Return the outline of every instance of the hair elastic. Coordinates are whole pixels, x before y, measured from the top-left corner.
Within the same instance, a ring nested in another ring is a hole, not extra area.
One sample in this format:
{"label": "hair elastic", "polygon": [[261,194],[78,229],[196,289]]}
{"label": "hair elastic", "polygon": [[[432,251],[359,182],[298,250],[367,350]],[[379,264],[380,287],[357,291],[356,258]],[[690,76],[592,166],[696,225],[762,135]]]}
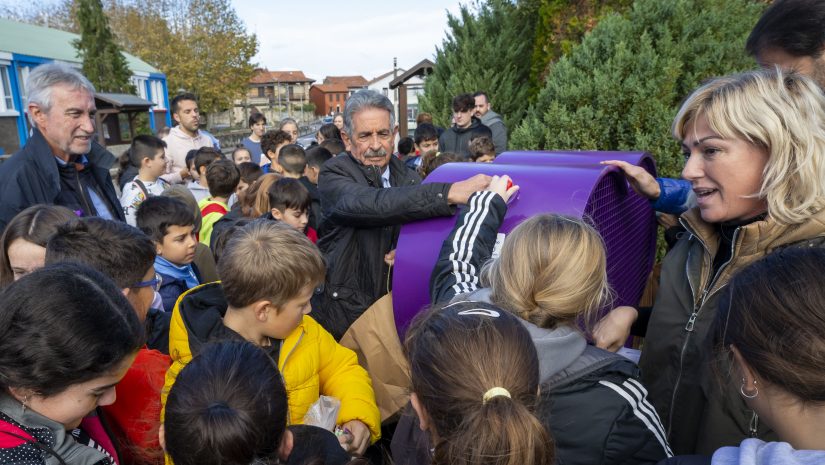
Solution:
{"label": "hair elastic", "polygon": [[483,398],[483,404],[485,404],[494,397],[503,396],[508,398],[512,398],[508,390],[502,387],[493,387],[484,393]]}

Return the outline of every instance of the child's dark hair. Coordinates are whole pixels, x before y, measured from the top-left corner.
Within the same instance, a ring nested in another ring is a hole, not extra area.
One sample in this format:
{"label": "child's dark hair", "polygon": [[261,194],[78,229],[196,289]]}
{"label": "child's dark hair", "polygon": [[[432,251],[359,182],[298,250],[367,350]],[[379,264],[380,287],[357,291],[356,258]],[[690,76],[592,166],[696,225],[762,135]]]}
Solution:
{"label": "child's dark hair", "polygon": [[142,159],[147,158],[153,161],[159,150],[164,150],[167,146],[166,142],[159,138],[151,135],[137,135],[134,138],[128,151],[132,166],[139,168],[142,166]]}
{"label": "child's dark hair", "polygon": [[483,156],[488,155],[495,157],[495,147],[491,139],[486,136],[479,136],[481,137],[476,137],[470,140],[469,145],[470,159],[474,162]]}
{"label": "child's dark hair", "polygon": [[328,149],[324,148],[322,143],[322,145],[310,148],[306,152],[306,162],[307,166],[316,168],[320,168],[326,161],[333,157],[332,153]]}
{"label": "child's dark hair", "polygon": [[412,153],[414,150],[414,140],[409,137],[405,137],[400,139],[398,143],[398,153],[403,156]]}
{"label": "child's dark hair", "polygon": [[290,144],[281,148],[278,158],[278,164],[288,173],[299,176],[303,175],[306,164],[306,152],[299,144]]}
{"label": "child's dark hair", "polygon": [[825,18],[825,4],[818,0],[781,0],[772,3],[764,12],[751,31],[745,46],[747,52],[752,56],[756,56],[770,49],[778,49],[793,57],[810,57],[817,60],[822,56],[825,45],[825,33],[821,26]]}
{"label": "child's dark hair", "polygon": [[461,162],[465,161],[464,157],[454,152],[428,152],[421,155],[421,163],[418,169],[422,179],[427,177],[430,173],[440,166],[447,163],[454,162]]}
{"label": "child's dark hair", "polygon": [[164,237],[168,232],[168,228],[172,226],[194,226],[194,220],[193,213],[183,201],[165,196],[148,197],[139,207],[136,213],[136,223],[139,229],[145,233],[151,240],[157,243],[162,243]]}
{"label": "child's dark hair", "polygon": [[217,160],[223,159],[223,154],[213,147],[202,147],[197,150],[194,159],[194,167],[196,172],[200,174],[200,169],[204,167],[208,168],[210,164]]}
{"label": "child's dark hair", "polygon": [[[825,266],[825,249],[807,246],[786,248],[774,252],[746,267],[736,274],[720,298],[719,310],[714,317],[713,332],[716,352],[722,362],[726,361],[731,345],[736,348],[750,367],[763,379],[805,403],[825,403],[825,372],[821,369],[825,356],[825,289],[819,281]],[[739,381],[723,379],[725,384]],[[719,372],[727,378],[728,370]]]}
{"label": "child's dark hair", "polygon": [[410,364],[411,390],[425,410],[438,441],[434,445],[433,464],[481,464],[536,465],[553,463],[554,455],[553,441],[534,413],[538,402],[539,364],[536,349],[529,333],[519,318],[489,303],[466,301],[421,313],[413,322],[406,335],[405,350]]}
{"label": "child's dark hair", "polygon": [[272,130],[265,132],[261,139],[261,146],[262,154],[268,158],[269,158],[268,152],[276,152],[278,146],[290,141],[292,137],[287,132],[280,130]]}
{"label": "child's dark hair", "polygon": [[325,140],[330,139],[336,139],[340,140],[342,139],[340,131],[337,126],[332,123],[326,123],[321,126],[318,132],[323,136]]}
{"label": "child's dark hair", "polygon": [[248,121],[248,125],[250,128],[254,125],[263,122],[265,125],[267,122],[266,118],[262,113],[258,112],[255,112],[257,113],[252,113],[249,117]]}
{"label": "child's dark hair", "polygon": [[51,237],[57,230],[60,225],[78,219],[72,211],[65,207],[53,205],[41,205],[30,206],[19,213],[11,219],[0,237],[0,289],[14,281],[14,274],[11,267],[8,255],[9,245],[19,238],[45,248]]}
{"label": "child's dark hair", "polygon": [[237,153],[241,152],[245,152],[249,153],[251,158],[251,153],[247,148],[242,145],[238,145],[238,146],[234,148],[232,152],[231,153],[230,158],[233,162],[237,161],[235,159]]}
{"label": "child's dark hair", "polygon": [[438,140],[439,136],[437,128],[433,125],[429,123],[422,123],[417,126],[414,133],[414,141],[416,145],[419,145],[423,142],[429,140]]}
{"label": "child's dark hair", "polygon": [[187,152],[185,159],[185,165],[187,169],[197,172],[197,171],[194,166],[194,160],[198,152],[198,149],[192,149]]}
{"label": "child's dark hair", "polygon": [[166,188],[161,195],[162,196],[175,199],[184,203],[189,209],[192,214],[193,222],[194,232],[199,232],[202,226],[202,218],[200,209],[197,201],[191,191],[185,186],[179,184],[177,185],[172,185]]}
{"label": "child's dark hair", "polygon": [[27,275],[11,284],[0,293],[0,367],[0,387],[5,391],[11,388],[29,389],[39,396],[47,397],[59,394],[72,385],[85,382],[109,373],[144,344],[144,329],[131,305],[118,287],[108,278],[87,266],[75,263],[62,263],[42,268]]}
{"label": "child's dark hair", "polygon": [[154,262],[156,253],[154,244],[148,236],[136,228],[121,222],[108,220],[97,217],[88,217],[60,226],[57,232],[49,241],[46,247],[46,264],[51,264],[69,261],[83,263],[111,278],[120,289],[127,289],[142,281],[145,275]]}
{"label": "child's dark hair", "polygon": [[142,159],[147,158],[153,160],[157,154],[158,150],[164,149],[168,146],[163,140],[155,136],[149,135],[136,135],[130,146],[119,158],[119,165],[118,176],[121,176],[129,166],[139,169],[142,165]]}
{"label": "child's dark hair", "polygon": [[263,174],[263,170],[260,165],[250,162],[245,162],[237,165],[239,172],[241,180],[247,184],[251,185],[253,183]]}
{"label": "child's dark hair", "polygon": [[283,381],[273,361],[262,349],[247,341],[229,341],[208,345],[182,369],[170,390],[166,406],[164,422],[165,449],[176,465],[209,465],[275,463],[278,451],[287,423],[287,396]]}
{"label": "child's dark hair", "polygon": [[231,160],[221,159],[215,161],[208,166],[206,173],[207,180],[210,196],[215,197],[230,197],[240,182],[240,173],[236,165]]}
{"label": "child's dark hair", "polygon": [[347,149],[343,141],[339,139],[325,139],[320,145],[321,147],[327,149],[334,157]]}
{"label": "child's dark hair", "polygon": [[212,249],[213,257],[216,264],[218,263],[230,238],[234,235],[234,233],[241,229],[253,220],[250,218],[242,218],[235,220],[231,226],[220,229],[220,231],[213,240]]}
{"label": "child's dark hair", "polygon": [[464,94],[460,94],[455,96],[452,101],[452,107],[453,111],[465,112],[474,109],[475,105],[475,100],[472,94],[466,93]]}
{"label": "child's dark hair", "polygon": [[278,180],[270,186],[268,191],[270,207],[278,210],[282,212],[289,208],[300,211],[309,211],[311,204],[311,198],[309,192],[298,179],[290,178],[283,178]]}

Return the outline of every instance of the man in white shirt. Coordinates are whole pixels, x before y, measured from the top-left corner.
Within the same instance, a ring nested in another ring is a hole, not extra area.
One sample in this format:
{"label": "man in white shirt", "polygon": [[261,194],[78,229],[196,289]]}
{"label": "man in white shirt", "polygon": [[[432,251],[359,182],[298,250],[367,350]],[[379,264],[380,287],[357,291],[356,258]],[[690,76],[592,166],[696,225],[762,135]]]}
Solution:
{"label": "man in white shirt", "polygon": [[171,104],[172,117],[177,124],[163,140],[167,145],[166,153],[168,160],[166,172],[162,178],[171,184],[182,184],[186,179],[191,177],[185,162],[186,155],[190,150],[213,146],[212,140],[199,129],[200,118],[198,105],[195,95],[190,93],[184,93],[173,98]]}

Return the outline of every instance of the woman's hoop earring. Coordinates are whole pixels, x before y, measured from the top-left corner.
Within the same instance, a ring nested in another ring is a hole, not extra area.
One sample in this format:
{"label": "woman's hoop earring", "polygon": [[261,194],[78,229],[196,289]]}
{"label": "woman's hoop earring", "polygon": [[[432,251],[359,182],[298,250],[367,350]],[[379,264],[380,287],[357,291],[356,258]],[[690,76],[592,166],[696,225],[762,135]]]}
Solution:
{"label": "woman's hoop earring", "polygon": [[756,387],[757,381],[755,380],[753,381],[754,389],[753,393],[749,394],[745,392],[745,380],[743,377],[742,382],[742,383],[740,387],[740,394],[745,398],[749,399],[753,399],[757,397],[759,392],[757,385]]}

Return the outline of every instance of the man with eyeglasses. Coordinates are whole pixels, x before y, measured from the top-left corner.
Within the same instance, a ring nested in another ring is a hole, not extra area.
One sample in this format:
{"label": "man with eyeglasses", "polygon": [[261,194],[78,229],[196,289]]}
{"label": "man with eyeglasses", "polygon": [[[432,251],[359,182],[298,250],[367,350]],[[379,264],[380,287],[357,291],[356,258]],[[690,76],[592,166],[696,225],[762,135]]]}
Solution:
{"label": "man with eyeglasses", "polygon": [[439,138],[439,150],[442,152],[453,152],[462,156],[467,159],[470,157],[469,142],[473,139],[478,137],[485,136],[491,139],[493,138],[491,130],[486,126],[482,124],[480,119],[475,116],[475,100],[470,93],[457,95],[452,102],[454,124],[449,128],[443,132]]}
{"label": "man with eyeglasses", "polygon": [[408,222],[434,217],[453,215],[455,205],[465,204],[472,193],[488,186],[491,177],[480,175],[455,183],[433,183],[422,185],[420,177],[392,153],[396,131],[393,105],[386,97],[375,91],[365,90],[356,93],[347,99],[344,114],[343,140],[351,148],[350,153],[329,160],[322,166],[318,182],[323,218],[318,245],[327,263],[327,274],[324,289],[313,298],[313,316],[338,339],[365,310],[390,290],[390,270],[401,225]]}

